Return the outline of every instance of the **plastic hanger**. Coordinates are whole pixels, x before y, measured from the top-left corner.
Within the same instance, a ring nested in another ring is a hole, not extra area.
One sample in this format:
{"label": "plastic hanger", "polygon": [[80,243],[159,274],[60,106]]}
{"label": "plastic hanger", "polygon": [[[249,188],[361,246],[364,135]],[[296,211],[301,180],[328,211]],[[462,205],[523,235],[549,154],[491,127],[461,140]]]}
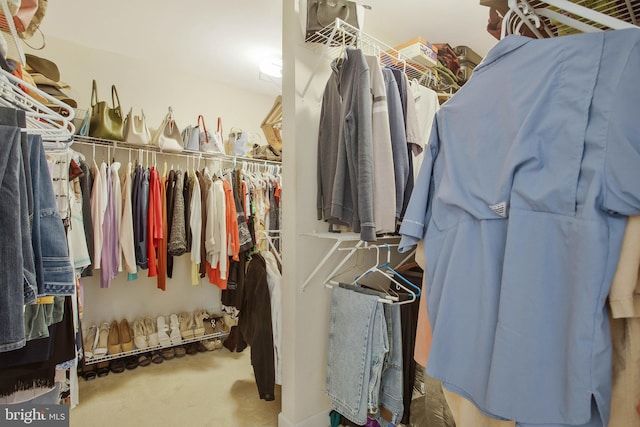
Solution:
{"label": "plastic hanger", "polygon": [[[29,133],[41,135],[46,142],[70,142],[76,129],[71,122],[76,112],[69,106],[0,68],[0,104],[8,107],[21,109],[25,111]],[[47,100],[49,104],[56,107],[65,112],[64,116],[38,101],[22,90],[21,85],[31,92],[36,93]]]}
{"label": "plastic hanger", "polygon": [[393,283],[396,285],[396,289],[405,291],[409,295],[410,299],[397,302],[400,305],[410,303],[416,300],[421,294],[421,289],[396,272],[390,265],[390,255],[391,253],[389,244],[384,243],[387,250],[387,259],[385,263],[380,263],[380,257],[379,246],[376,246],[377,256],[377,264],[370,268],[355,279],[353,285],[365,277],[373,273],[378,273],[383,275]]}

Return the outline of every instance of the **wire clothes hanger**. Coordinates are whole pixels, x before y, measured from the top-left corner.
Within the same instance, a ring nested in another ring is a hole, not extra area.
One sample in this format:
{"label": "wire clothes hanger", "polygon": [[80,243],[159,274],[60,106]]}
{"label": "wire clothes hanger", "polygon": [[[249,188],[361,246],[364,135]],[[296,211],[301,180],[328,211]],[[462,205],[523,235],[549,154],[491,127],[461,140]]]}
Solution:
{"label": "wire clothes hanger", "polygon": [[376,264],[355,278],[352,284],[356,284],[363,279],[371,274],[376,273],[381,274],[387,279],[396,285],[396,289],[405,291],[410,298],[399,302],[397,296],[387,295],[382,302],[393,303],[400,305],[412,303],[421,295],[421,289],[403,277],[390,266],[390,258],[391,252],[389,244],[385,243],[384,245],[387,250],[387,260],[383,263],[380,262],[380,246],[375,246],[377,257]]}

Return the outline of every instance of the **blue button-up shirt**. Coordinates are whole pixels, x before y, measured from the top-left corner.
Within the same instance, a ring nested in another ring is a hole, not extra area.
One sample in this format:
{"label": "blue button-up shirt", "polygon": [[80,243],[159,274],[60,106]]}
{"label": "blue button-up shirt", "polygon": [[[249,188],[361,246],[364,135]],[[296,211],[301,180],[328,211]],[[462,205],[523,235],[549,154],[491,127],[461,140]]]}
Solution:
{"label": "blue button-up shirt", "polygon": [[534,424],[584,424],[591,418],[591,400],[594,395],[603,426],[608,418],[611,393],[611,346],[605,302],[618,258],[627,215],[640,215],[640,30],[633,29],[536,40],[511,35],[497,44],[475,71],[470,81],[437,113],[428,148],[401,230],[401,252],[424,239],[427,277],[426,295],[433,337],[428,364],[429,374],[443,381],[446,387],[467,397],[484,412],[496,417]]}

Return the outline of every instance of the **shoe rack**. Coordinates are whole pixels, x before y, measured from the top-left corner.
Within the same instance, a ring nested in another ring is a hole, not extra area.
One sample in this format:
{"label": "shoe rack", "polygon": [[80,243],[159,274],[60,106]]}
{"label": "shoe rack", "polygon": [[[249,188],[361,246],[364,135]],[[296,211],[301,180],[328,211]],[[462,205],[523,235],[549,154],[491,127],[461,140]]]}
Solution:
{"label": "shoe rack", "polygon": [[223,313],[217,313],[212,310],[197,310],[193,313],[183,312],[167,316],[171,322],[166,322],[167,318],[163,315],[153,319],[149,316],[135,319],[130,325],[128,319],[122,319],[119,323],[116,319],[110,323],[105,322],[98,328],[94,325],[90,326],[87,331],[83,331],[85,365],[92,365],[146,353],[155,352],[201,342],[206,346],[206,342],[218,341],[222,344],[229,335],[232,327],[237,325],[239,312],[233,307],[224,308]]}
{"label": "shoe rack", "polygon": [[147,353],[154,351],[161,350],[165,348],[169,348],[176,347],[191,343],[213,339],[219,339],[223,341],[229,336],[229,333],[217,332],[218,333],[209,334],[189,339],[182,339],[181,343],[164,346],[159,345],[152,347],[147,347],[143,349],[135,349],[131,351],[116,353],[118,354],[108,354],[104,356],[94,357],[85,361],[85,365],[92,365],[98,363],[140,354]]}

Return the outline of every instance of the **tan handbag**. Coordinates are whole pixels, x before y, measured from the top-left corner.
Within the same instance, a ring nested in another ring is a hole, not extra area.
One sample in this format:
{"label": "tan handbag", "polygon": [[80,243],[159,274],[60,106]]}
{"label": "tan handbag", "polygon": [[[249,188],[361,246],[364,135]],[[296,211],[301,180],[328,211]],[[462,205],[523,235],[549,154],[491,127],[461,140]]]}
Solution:
{"label": "tan handbag", "polygon": [[131,109],[126,117],[124,127],[124,141],[128,143],[139,145],[149,145],[151,142],[151,135],[146,123],[144,112],[141,109],[141,116],[136,115],[134,116]]}
{"label": "tan handbag", "polygon": [[117,91],[115,85],[112,85],[112,98],[113,108],[109,107],[107,101],[98,101],[97,90],[97,82],[93,80],[91,108],[91,114],[89,132],[89,136],[102,139],[123,141],[123,116]]}
{"label": "tan handbag", "polygon": [[184,146],[180,131],[173,118],[171,106],[169,110],[160,126],[155,133],[152,140],[152,144],[158,146],[162,152],[172,152],[174,153],[183,152]]}

